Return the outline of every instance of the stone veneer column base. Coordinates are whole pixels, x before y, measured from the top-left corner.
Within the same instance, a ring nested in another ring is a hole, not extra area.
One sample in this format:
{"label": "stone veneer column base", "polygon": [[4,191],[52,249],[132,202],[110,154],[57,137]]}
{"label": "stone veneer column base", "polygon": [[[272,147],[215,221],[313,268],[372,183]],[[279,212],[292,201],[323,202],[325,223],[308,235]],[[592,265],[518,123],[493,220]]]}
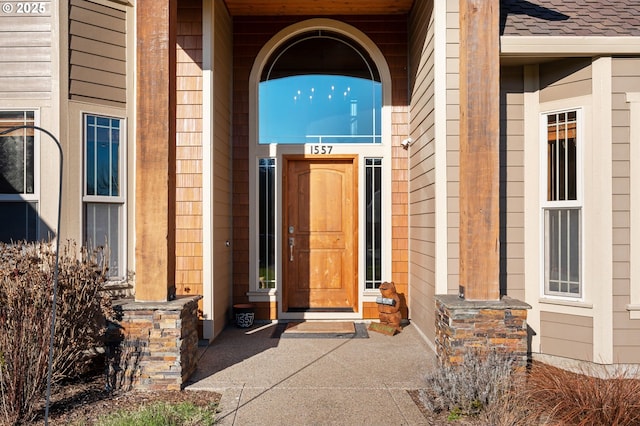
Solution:
{"label": "stone veneer column base", "polygon": [[466,350],[476,350],[482,353],[493,350],[499,353],[514,357],[517,364],[524,366],[527,361],[528,350],[527,311],[531,306],[521,301],[505,297],[498,301],[471,301],[462,299],[456,295],[436,295],[436,337],[435,341],[438,358],[442,364],[449,365],[461,364]]}
{"label": "stone veneer column base", "polygon": [[181,390],[184,383],[195,370],[197,362],[198,334],[198,301],[202,296],[188,296],[165,302],[136,302],[132,300],[117,300],[112,303],[119,318],[119,329],[117,338],[124,352],[138,351],[134,365],[126,365],[127,375],[133,378],[133,388],[141,390]]}

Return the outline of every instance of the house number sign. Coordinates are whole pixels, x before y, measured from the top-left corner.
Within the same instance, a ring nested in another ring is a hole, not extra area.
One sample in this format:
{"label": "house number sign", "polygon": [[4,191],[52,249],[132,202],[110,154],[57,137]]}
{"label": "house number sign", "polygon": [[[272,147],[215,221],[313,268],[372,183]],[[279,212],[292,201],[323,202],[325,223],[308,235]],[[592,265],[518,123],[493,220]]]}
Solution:
{"label": "house number sign", "polygon": [[46,6],[46,2],[15,2],[11,3],[7,2],[1,5],[0,9],[3,14],[28,15],[42,15],[47,13]]}
{"label": "house number sign", "polygon": [[308,148],[310,148],[310,154],[325,154],[323,155],[331,154],[333,147],[332,145],[312,145]]}

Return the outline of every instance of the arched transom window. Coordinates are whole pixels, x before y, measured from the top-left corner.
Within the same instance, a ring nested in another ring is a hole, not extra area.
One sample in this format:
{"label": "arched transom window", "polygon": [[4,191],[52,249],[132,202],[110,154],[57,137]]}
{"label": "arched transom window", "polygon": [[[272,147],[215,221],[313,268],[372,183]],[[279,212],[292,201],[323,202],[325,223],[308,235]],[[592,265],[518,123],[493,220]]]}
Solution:
{"label": "arched transom window", "polygon": [[379,73],[368,53],[352,41],[337,33],[324,30],[314,30],[291,39],[277,50],[263,69],[259,86],[259,144],[350,143],[381,143],[381,124],[382,86]]}

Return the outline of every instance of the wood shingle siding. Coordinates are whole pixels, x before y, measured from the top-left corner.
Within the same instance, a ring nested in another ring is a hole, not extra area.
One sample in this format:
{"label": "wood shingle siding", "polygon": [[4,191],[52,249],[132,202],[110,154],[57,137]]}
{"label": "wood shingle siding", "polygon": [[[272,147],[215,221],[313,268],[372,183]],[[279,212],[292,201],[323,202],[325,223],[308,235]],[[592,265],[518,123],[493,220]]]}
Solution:
{"label": "wood shingle siding", "polygon": [[[175,279],[177,295],[203,295],[203,242],[203,150],[202,133],[203,111],[202,105],[203,99],[202,88],[203,84],[202,71],[202,7],[199,1],[183,1],[178,4],[178,18],[176,56],[176,89],[177,93],[176,108],[176,271]],[[202,300],[198,306],[202,310]]]}
{"label": "wood shingle siding", "polygon": [[69,31],[69,59],[70,63],[69,94],[70,99],[114,106],[125,106],[126,102],[126,11],[111,8],[84,0],[71,0],[70,4]]}
{"label": "wood shingle siding", "polygon": [[43,13],[31,14],[27,16],[14,13],[0,13],[0,99],[50,99],[52,90],[51,55],[52,47],[50,1],[43,1]]}

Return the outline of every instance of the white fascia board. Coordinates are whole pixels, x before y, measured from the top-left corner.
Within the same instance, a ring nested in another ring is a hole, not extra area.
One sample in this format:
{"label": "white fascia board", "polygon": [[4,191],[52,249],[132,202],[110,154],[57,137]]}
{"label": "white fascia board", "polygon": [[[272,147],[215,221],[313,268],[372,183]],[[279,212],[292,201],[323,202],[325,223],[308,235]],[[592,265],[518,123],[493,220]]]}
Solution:
{"label": "white fascia board", "polygon": [[547,56],[551,57],[617,55],[640,54],[640,37],[606,37],[602,36],[582,37],[536,36],[500,36],[500,51],[502,56]]}

